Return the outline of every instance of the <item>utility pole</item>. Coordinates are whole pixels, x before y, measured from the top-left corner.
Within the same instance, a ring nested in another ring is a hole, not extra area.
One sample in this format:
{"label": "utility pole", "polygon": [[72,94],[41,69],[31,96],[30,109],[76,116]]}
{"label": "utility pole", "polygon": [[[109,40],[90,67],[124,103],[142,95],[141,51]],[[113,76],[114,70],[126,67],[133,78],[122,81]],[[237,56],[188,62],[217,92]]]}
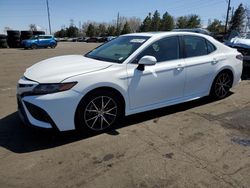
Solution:
{"label": "utility pole", "polygon": [[49,26],[50,36],[51,34],[51,28],[50,15],[49,5],[48,0],[46,0],[47,8],[48,18]]}
{"label": "utility pole", "polygon": [[118,27],[119,29],[120,16],[119,12],[118,11],[117,20],[117,36],[119,35],[118,31],[119,33]]}
{"label": "utility pole", "polygon": [[225,26],[225,34],[227,31],[227,29],[229,17],[229,12],[231,8],[231,0],[228,0],[228,3],[227,14]]}

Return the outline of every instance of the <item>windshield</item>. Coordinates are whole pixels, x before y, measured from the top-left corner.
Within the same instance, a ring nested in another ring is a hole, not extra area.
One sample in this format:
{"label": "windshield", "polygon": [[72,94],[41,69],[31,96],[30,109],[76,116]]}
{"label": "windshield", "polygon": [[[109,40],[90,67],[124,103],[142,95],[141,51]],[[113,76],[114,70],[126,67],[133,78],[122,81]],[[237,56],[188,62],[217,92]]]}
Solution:
{"label": "windshield", "polygon": [[117,63],[122,63],[136,50],[151,37],[139,36],[121,36],[111,41],[106,43],[86,54],[85,57],[91,58],[99,60],[112,62]]}
{"label": "windshield", "polygon": [[29,39],[38,39],[38,36],[36,34],[35,36],[33,36]]}

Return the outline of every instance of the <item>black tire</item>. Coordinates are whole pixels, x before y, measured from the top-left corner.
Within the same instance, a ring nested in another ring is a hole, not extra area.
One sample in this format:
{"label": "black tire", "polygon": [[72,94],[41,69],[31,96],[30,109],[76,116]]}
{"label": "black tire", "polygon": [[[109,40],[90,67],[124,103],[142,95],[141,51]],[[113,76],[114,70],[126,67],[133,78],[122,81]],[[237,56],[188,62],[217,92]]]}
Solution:
{"label": "black tire", "polygon": [[20,39],[18,38],[9,38],[8,37],[7,42],[9,46],[9,47],[14,48],[18,48],[20,45]]}
{"label": "black tire", "polygon": [[54,49],[57,45],[56,43],[52,43],[51,45],[50,43],[50,48]]}
{"label": "black tire", "polygon": [[32,44],[31,47],[31,49],[37,49],[38,45],[37,47],[37,44]]}
{"label": "black tire", "polygon": [[21,37],[20,37],[22,42],[22,40],[30,39],[33,35],[33,32],[31,31],[21,31]]}
{"label": "black tire", "polygon": [[31,31],[21,31],[21,35],[33,35],[33,32]]}
{"label": "black tire", "polygon": [[20,38],[20,32],[15,30],[9,30],[7,31],[8,37],[9,38]]}
{"label": "black tire", "polygon": [[233,81],[233,74],[229,71],[226,70],[219,73],[214,80],[210,93],[210,95],[213,99],[218,100],[219,100],[223,99],[229,95],[231,87],[232,87]]}
{"label": "black tire", "polygon": [[33,35],[45,35],[45,32],[43,31],[33,31]]}
{"label": "black tire", "polygon": [[16,34],[20,34],[20,31],[16,30],[7,30],[7,34],[10,35]]}
{"label": "black tire", "polygon": [[8,38],[7,41],[9,47],[12,48],[16,48],[20,47],[20,39],[10,38],[12,39]]}
{"label": "black tire", "polygon": [[123,105],[121,104],[121,100],[119,96],[113,92],[112,92],[108,90],[97,90],[92,92],[83,98],[78,106],[76,113],[75,119],[76,129],[79,130],[92,133],[98,133],[106,131],[112,129],[123,116]]}
{"label": "black tire", "polygon": [[7,40],[5,39],[0,39],[0,48],[8,48]]}
{"label": "black tire", "polygon": [[7,43],[7,39],[0,39],[0,43]]}
{"label": "black tire", "polygon": [[7,39],[7,35],[0,34],[0,40],[5,39],[6,40]]}

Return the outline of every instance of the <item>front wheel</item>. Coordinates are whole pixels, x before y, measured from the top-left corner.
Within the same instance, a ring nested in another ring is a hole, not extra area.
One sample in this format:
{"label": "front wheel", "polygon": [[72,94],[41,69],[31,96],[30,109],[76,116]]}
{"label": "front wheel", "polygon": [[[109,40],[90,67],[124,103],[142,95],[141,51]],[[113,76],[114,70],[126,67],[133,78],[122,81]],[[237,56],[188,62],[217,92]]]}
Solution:
{"label": "front wheel", "polygon": [[76,119],[77,128],[79,128],[82,130],[86,130],[92,132],[102,132],[109,129],[113,127],[121,117],[122,115],[122,109],[119,98],[113,93],[109,91],[97,91],[88,95],[81,101],[81,102],[77,110]]}
{"label": "front wheel", "polygon": [[54,44],[53,42],[50,46],[51,48],[55,48],[56,46],[55,42]]}
{"label": "front wheel", "polygon": [[215,79],[212,86],[210,95],[215,99],[219,100],[225,98],[229,93],[233,83],[233,77],[228,71],[224,71],[220,73],[219,73]]}
{"label": "front wheel", "polygon": [[37,45],[36,44],[32,44],[31,47],[31,49],[37,49]]}

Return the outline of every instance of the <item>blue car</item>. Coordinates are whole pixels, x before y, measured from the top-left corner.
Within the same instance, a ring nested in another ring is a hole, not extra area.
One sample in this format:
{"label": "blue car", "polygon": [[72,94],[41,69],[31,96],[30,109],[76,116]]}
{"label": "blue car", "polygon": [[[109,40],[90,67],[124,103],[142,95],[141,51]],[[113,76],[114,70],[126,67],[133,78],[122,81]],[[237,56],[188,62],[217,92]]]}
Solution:
{"label": "blue car", "polygon": [[33,49],[40,48],[45,48],[49,47],[54,48],[57,46],[57,42],[56,38],[53,37],[55,36],[49,35],[35,35],[37,36],[33,36],[31,39],[25,40],[23,40],[21,44],[23,48],[27,49],[29,48]]}

